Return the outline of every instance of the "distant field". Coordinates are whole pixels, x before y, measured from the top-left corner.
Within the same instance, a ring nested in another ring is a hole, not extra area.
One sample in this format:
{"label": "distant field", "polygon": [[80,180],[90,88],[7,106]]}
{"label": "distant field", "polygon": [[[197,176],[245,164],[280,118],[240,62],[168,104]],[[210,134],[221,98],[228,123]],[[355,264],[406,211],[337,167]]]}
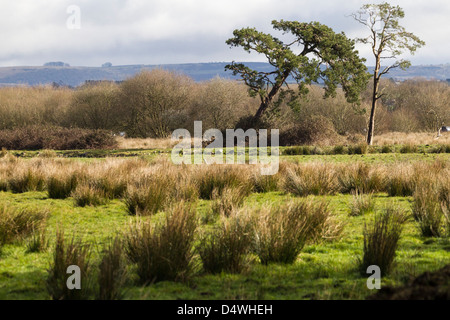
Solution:
{"label": "distant field", "polygon": [[[0,220],[0,299],[50,299],[46,281],[53,258],[57,230],[64,230],[66,239],[77,238],[91,244],[92,279],[97,280],[103,245],[116,236],[125,237],[139,220],[160,224],[180,201],[193,204],[197,225],[192,249],[198,247],[202,234],[220,227],[222,221],[238,216],[250,217],[256,214],[256,219],[250,224],[249,235],[259,234],[258,215],[268,208],[282,207],[292,201],[308,200],[314,205],[326,202],[331,220],[327,222],[327,231],[343,228],[341,233],[329,238],[320,232],[314,241],[308,241],[294,262],[288,264],[276,263],[262,264],[254,247],[244,254],[245,262],[243,269],[232,273],[226,271],[215,274],[206,272],[197,250],[194,251],[191,273],[186,280],[162,281],[143,286],[138,277],[136,264],[131,261],[126,262],[127,275],[120,289],[125,299],[364,299],[375,292],[366,289],[367,277],[361,276],[357,266],[363,254],[363,226],[372,221],[376,213],[393,204],[409,215],[400,240],[393,271],[382,280],[383,285],[402,285],[425,271],[437,270],[450,263],[450,248],[446,226],[442,223],[442,234],[438,237],[424,236],[417,221],[412,218],[412,205],[415,198],[414,189],[430,177],[437,181],[433,188],[447,190],[450,165],[450,154],[399,153],[352,155],[319,155],[283,156],[279,174],[264,179],[253,166],[196,166],[176,167],[167,161],[169,150],[161,149],[150,155],[137,151],[125,159],[95,159],[86,160],[56,158],[49,156],[45,158],[19,159],[7,154],[0,159],[0,206],[10,210],[25,210],[30,213],[43,211],[48,214],[42,233],[50,244],[39,252],[27,253],[33,235],[23,234],[1,244],[4,221]],[[373,194],[374,210],[358,216],[351,215],[355,189],[368,195]],[[59,199],[52,199],[50,195],[62,190],[74,176],[78,181]],[[153,197],[141,207],[134,207],[130,204],[133,197]],[[143,217],[139,218],[131,212],[133,208]],[[163,199],[159,207],[155,207],[156,199]],[[88,201],[82,207],[82,198]]]}

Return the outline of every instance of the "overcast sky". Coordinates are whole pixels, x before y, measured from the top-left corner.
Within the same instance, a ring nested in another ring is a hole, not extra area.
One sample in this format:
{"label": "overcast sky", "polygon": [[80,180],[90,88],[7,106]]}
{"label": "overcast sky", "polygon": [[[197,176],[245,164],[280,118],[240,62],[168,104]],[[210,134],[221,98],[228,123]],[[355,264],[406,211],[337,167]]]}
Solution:
{"label": "overcast sky", "polygon": [[[0,66],[14,66],[21,65],[38,66],[49,61],[63,61],[75,66],[99,66],[106,61],[115,65],[138,64],[156,64],[235,61],[265,61],[256,54],[249,55],[239,48],[230,49],[225,43],[235,29],[250,26],[275,35],[270,23],[274,19],[296,20],[303,22],[318,21],[331,27],[337,32],[343,31],[351,38],[365,36],[368,30],[347,16],[366,3],[378,3],[382,1],[338,0],[141,0],[0,0]],[[399,4],[405,11],[406,15],[401,24],[428,44],[409,59],[414,64],[441,64],[450,62],[450,0],[390,0],[390,4]],[[80,29],[73,29],[77,24],[76,15],[68,8],[72,5],[78,6],[80,10]],[[368,59],[368,64],[374,64],[366,46],[358,47],[362,55]]]}

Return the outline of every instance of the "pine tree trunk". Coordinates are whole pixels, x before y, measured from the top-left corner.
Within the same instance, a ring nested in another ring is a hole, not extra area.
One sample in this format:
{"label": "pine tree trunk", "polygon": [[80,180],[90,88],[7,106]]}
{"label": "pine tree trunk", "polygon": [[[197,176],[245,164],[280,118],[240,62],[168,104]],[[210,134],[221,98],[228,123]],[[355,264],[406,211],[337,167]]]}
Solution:
{"label": "pine tree trunk", "polygon": [[256,124],[258,123],[264,112],[268,109],[271,104],[273,99],[282,87],[283,84],[289,76],[291,70],[286,70],[283,74],[283,76],[281,80],[273,86],[269,94],[264,99],[261,103],[259,108],[257,112],[253,118],[253,123]]}

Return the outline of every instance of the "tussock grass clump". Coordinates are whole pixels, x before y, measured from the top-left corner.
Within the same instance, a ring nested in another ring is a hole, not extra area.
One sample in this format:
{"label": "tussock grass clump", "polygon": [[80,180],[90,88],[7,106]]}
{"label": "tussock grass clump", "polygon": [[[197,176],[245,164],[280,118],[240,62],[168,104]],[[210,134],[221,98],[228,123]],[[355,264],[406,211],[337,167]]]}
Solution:
{"label": "tussock grass clump", "polygon": [[351,166],[345,166],[341,167],[337,175],[340,187],[340,191],[343,193],[349,193],[357,191],[361,193],[374,193],[382,191],[385,189],[385,175],[383,171],[382,173],[383,168],[374,168],[364,163],[358,163]]}
{"label": "tussock grass clump", "polygon": [[89,185],[82,184],[77,186],[75,190],[71,194],[75,202],[75,205],[80,207],[93,206],[98,206],[105,205],[108,201],[105,194],[103,190]]}
{"label": "tussock grass clump", "polygon": [[71,196],[72,192],[76,189],[79,180],[76,174],[72,173],[73,174],[63,174],[52,176],[47,180],[47,189],[49,198],[54,199],[65,199]]}
{"label": "tussock grass clump", "polygon": [[389,206],[379,213],[376,214],[373,222],[369,225],[366,224],[364,230],[364,239],[363,256],[360,262],[360,271],[362,275],[367,276],[367,267],[374,265],[380,267],[382,276],[388,275],[392,268],[395,257],[398,244],[403,228],[404,223],[407,221],[407,217],[405,213],[393,206]]}
{"label": "tussock grass clump", "polygon": [[4,192],[8,191],[8,183],[7,179],[5,179],[1,174],[0,176],[0,192]]}
{"label": "tussock grass clump", "polygon": [[445,202],[441,201],[439,189],[437,184],[426,180],[418,184],[414,193],[414,201],[412,207],[413,217],[419,224],[422,235],[426,237],[441,237],[444,233],[443,226],[444,228],[444,218]]}
{"label": "tussock grass clump", "polygon": [[118,237],[103,247],[102,257],[99,265],[97,283],[98,281],[98,290],[96,296],[96,300],[119,300],[123,298],[122,288],[126,281],[127,275],[126,263],[122,241]]}
{"label": "tussock grass clump", "polygon": [[26,244],[26,253],[38,253],[46,251],[49,247],[49,241],[46,234],[45,228],[42,226],[40,227],[35,227],[31,235]]}
{"label": "tussock grass clump", "polygon": [[202,235],[199,243],[196,248],[202,261],[205,272],[213,274],[217,274],[222,272],[235,273],[240,273],[245,269],[248,263],[246,256],[249,252],[251,248],[252,237],[251,228],[251,219],[244,213],[238,213],[229,218],[222,218],[218,226],[206,233]]}
{"label": "tussock grass clump", "polygon": [[303,148],[300,146],[297,146],[293,147],[289,147],[284,150],[283,154],[286,155],[294,156],[295,155],[303,155]]}
{"label": "tussock grass clump", "polygon": [[172,178],[174,185],[171,190],[171,194],[170,197],[174,202],[177,201],[196,202],[199,198],[199,192],[198,188],[193,179],[188,173],[180,172]]}
{"label": "tussock grass clump", "polygon": [[400,170],[393,172],[391,176],[387,178],[387,192],[390,197],[408,197],[413,195],[415,186],[415,180],[411,173],[404,170]]}
{"label": "tussock grass clump", "polygon": [[245,169],[234,166],[211,166],[203,167],[195,173],[193,178],[194,182],[199,188],[199,198],[206,200],[212,200],[214,191],[221,195],[225,188],[231,188],[239,186],[242,187],[242,191],[247,195],[250,194],[252,187],[250,182],[249,175]]}
{"label": "tussock grass clump", "polygon": [[[50,296],[54,300],[82,300],[89,299],[92,294],[93,286],[91,274],[92,267],[90,261],[90,245],[85,243],[81,239],[76,240],[74,236],[71,241],[66,241],[63,231],[58,231],[56,237],[56,241],[46,283],[47,290]],[[70,276],[67,272],[70,266],[76,266],[80,268],[81,275],[81,290],[76,289],[72,290],[68,288],[67,283]]]}
{"label": "tussock grass clump", "polygon": [[438,145],[431,150],[431,153],[441,154],[444,153],[450,153],[450,144],[441,144],[443,145]]}
{"label": "tussock grass clump", "polygon": [[152,177],[140,183],[128,185],[127,190],[124,196],[124,199],[127,210],[130,215],[142,215],[142,216],[154,214],[164,209],[168,203],[169,200],[171,184],[167,178],[159,177]]}
{"label": "tussock grass clump", "polygon": [[191,274],[193,270],[193,261],[194,253],[192,249],[194,240],[195,233],[198,223],[195,212],[190,206],[184,203],[181,203],[172,208],[166,216],[165,221],[155,225],[141,221],[131,228],[125,237],[125,243],[126,253],[131,262],[137,264],[137,273],[142,284],[148,285],[154,282],[165,281],[175,281],[187,279]]}
{"label": "tussock grass clump", "polygon": [[114,177],[116,178],[108,177],[103,177],[99,179],[92,183],[97,188],[104,192],[106,198],[111,199],[118,199],[123,197],[126,192],[127,188],[127,181],[123,178],[119,176]]}
{"label": "tussock grass clump", "polygon": [[335,225],[330,225],[331,220],[329,211],[326,203],[322,203],[315,205],[311,202],[301,201],[299,202],[291,202],[280,207],[263,209],[256,214],[257,218],[254,227],[254,251],[258,256],[262,264],[267,264],[273,262],[278,263],[291,264],[295,262],[300,252],[307,243],[311,243],[322,240],[325,237],[334,237],[343,230]]}
{"label": "tussock grass clump", "polygon": [[15,241],[21,240],[32,234],[35,229],[42,227],[46,220],[49,212],[43,211],[36,211],[29,209],[17,209],[4,205],[0,207],[0,246],[11,243]]}
{"label": "tussock grass clump", "polygon": [[14,175],[9,178],[8,185],[10,190],[14,193],[22,193],[34,191],[45,191],[45,179],[42,173],[37,170],[33,170],[31,167],[27,169],[23,170],[14,173]]}
{"label": "tussock grass clump", "polygon": [[213,201],[211,207],[213,215],[218,215],[228,217],[239,208],[241,207],[244,202],[246,195],[243,191],[241,187],[237,187],[235,188],[225,188],[220,196],[219,192],[216,190],[213,191]]}
{"label": "tussock grass clump", "polygon": [[332,154],[337,155],[344,155],[349,153],[349,149],[346,146],[340,145],[333,147]]}
{"label": "tussock grass clump", "polygon": [[151,215],[168,208],[174,203],[179,201],[194,202],[198,199],[199,194],[198,187],[194,181],[194,178],[183,172],[171,167],[169,172],[162,173],[158,172],[153,172],[149,175],[136,179],[128,184],[124,195],[124,199],[129,215]]}
{"label": "tussock grass clump", "polygon": [[400,153],[404,154],[413,153],[417,153],[418,151],[418,147],[416,145],[412,144],[407,144],[403,146],[402,146],[400,150]]}
{"label": "tussock grass clump", "polygon": [[439,183],[439,187],[438,189],[439,191],[439,200],[444,208],[450,209],[450,180],[447,175],[445,175],[440,179]]}
{"label": "tussock grass clump", "polygon": [[348,154],[353,155],[351,154],[355,154],[362,155],[367,154],[368,150],[368,145],[365,143],[361,143],[361,144],[349,146],[348,149]]}
{"label": "tussock grass clump", "polygon": [[295,155],[319,155],[323,154],[323,152],[320,148],[316,147],[308,146],[295,146],[293,147],[289,147],[284,150],[283,154],[288,155],[294,156]]}
{"label": "tussock grass clump", "polygon": [[384,145],[381,150],[381,153],[385,154],[392,153],[394,152],[394,148],[392,146],[388,145]]}
{"label": "tussock grass clump", "polygon": [[271,192],[278,191],[280,182],[280,176],[279,174],[271,175],[262,175],[258,173],[254,173],[251,177],[251,183],[253,186],[253,191],[259,193],[266,193]]}
{"label": "tussock grass clump", "polygon": [[283,187],[284,191],[291,193],[297,196],[320,195],[328,195],[336,193],[337,189],[337,183],[334,169],[324,164],[314,164],[310,165],[300,165],[290,169],[288,169],[284,180]]}
{"label": "tussock grass clump", "polygon": [[360,194],[356,191],[353,195],[353,197],[352,201],[350,205],[350,210],[351,208],[350,215],[353,216],[361,216],[369,213],[374,211],[375,207],[375,202],[373,194],[369,194],[365,195],[364,194]]}

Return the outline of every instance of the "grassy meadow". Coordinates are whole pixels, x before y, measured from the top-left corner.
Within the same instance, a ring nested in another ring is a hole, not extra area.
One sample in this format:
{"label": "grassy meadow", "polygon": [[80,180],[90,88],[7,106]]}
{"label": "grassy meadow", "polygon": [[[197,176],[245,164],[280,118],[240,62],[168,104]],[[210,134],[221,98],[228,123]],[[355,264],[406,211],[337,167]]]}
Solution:
{"label": "grassy meadow", "polygon": [[[375,293],[367,288],[367,264],[382,264],[382,285],[401,286],[426,271],[434,271],[450,264],[450,183],[450,156],[445,146],[423,145],[407,149],[395,144],[364,150],[360,154],[337,147],[327,149],[281,148],[280,172],[273,176],[261,176],[258,166],[248,165],[173,165],[170,160],[170,141],[119,141],[122,150],[60,151],[3,151],[0,158],[0,299],[334,299],[364,299]],[[82,291],[75,294],[65,289],[66,270],[69,265],[79,265],[82,271]]]}

